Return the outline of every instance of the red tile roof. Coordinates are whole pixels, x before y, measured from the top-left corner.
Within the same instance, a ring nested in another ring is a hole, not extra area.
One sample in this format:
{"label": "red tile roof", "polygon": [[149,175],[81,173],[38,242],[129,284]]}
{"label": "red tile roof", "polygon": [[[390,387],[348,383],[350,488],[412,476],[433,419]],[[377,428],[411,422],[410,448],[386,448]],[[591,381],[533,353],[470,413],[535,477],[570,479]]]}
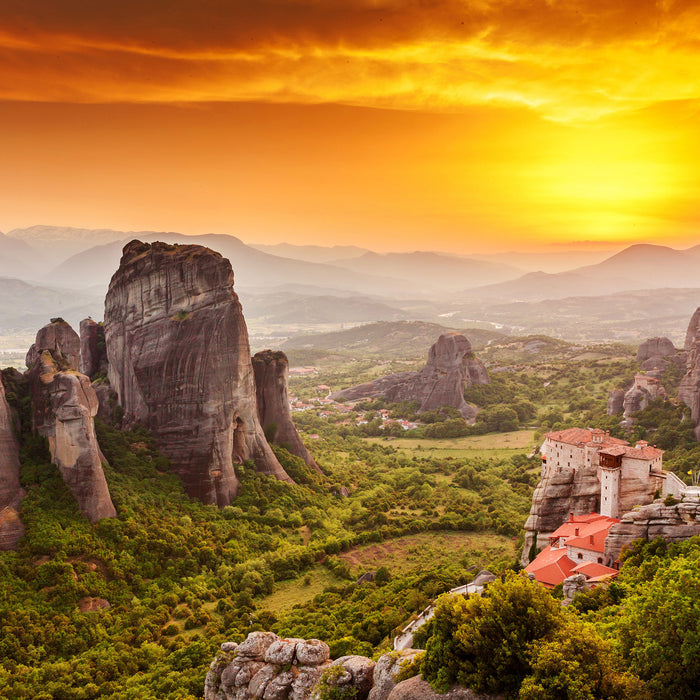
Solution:
{"label": "red tile roof", "polygon": [[602,580],[603,578],[614,577],[618,575],[620,571],[595,562],[583,562],[573,569],[573,573],[582,573],[588,580]]}
{"label": "red tile roof", "polygon": [[[619,522],[621,520],[604,516],[601,516],[586,523],[582,523],[577,526],[573,523],[573,532],[570,523],[566,523],[563,525],[570,525],[568,529],[569,534],[566,538],[566,545],[600,553],[604,552],[605,540],[612,525]],[[561,526],[556,532],[557,532],[565,526]],[[556,533],[551,536],[554,537]]]}
{"label": "red tile roof", "polygon": [[528,566],[524,569],[526,573],[532,573],[537,581],[550,588],[552,588],[558,584],[563,582],[571,573],[575,567],[575,563],[567,556],[567,551],[565,547],[553,549],[547,545]]}
{"label": "red tile roof", "polygon": [[602,446],[609,445],[629,445],[627,441],[615,438],[599,430],[584,428],[571,428],[567,429],[548,433],[546,437],[552,440],[564,443],[578,446],[582,446],[593,442],[593,437],[594,433],[602,437],[602,440],[593,444]]}

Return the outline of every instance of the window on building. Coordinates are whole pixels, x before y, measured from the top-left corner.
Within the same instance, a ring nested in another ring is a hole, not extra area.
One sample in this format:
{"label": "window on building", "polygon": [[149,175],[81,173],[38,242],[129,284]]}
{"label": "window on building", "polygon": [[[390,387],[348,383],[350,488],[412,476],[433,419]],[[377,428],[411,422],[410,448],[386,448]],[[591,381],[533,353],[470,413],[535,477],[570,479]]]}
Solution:
{"label": "window on building", "polygon": [[603,561],[602,557],[598,557],[597,559],[597,563],[602,564],[603,562]]}
{"label": "window on building", "polygon": [[582,553],[578,553],[577,557],[578,559],[582,559],[583,557]]}

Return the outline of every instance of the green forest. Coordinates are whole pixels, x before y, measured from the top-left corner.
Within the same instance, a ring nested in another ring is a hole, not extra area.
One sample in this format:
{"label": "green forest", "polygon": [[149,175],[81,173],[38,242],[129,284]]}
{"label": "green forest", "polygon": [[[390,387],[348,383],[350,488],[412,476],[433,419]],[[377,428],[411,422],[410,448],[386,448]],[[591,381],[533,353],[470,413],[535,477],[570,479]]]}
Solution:
{"label": "green forest", "polygon": [[[469,389],[466,398],[484,409],[472,427],[446,409],[424,417],[420,427],[398,433],[379,418],[382,409],[396,417],[415,418],[416,405],[367,402],[349,412],[323,405],[292,415],[324,473],[320,475],[279,446],[274,450],[296,486],[261,476],[247,463],[236,468],[242,486],[235,504],[218,509],[189,498],[145,429],[123,431],[98,423],[98,439],[108,463],[105,473],[119,518],[88,524],[50,459],[45,441],[26,432],[22,436],[22,483],[27,492],[20,512],[27,531],[16,552],[0,553],[0,696],[10,698],[201,698],[207,669],[222,641],[241,641],[253,629],[327,641],[333,657],[353,653],[376,657],[391,648],[391,636],[429,603],[440,598],[434,623],[422,629],[422,672],[438,689],[460,681],[479,690],[529,698],[700,697],[697,656],[700,650],[699,543],[639,545],[628,554],[616,583],[581,596],[564,611],[552,595],[517,576],[525,522],[541,464],[533,449],[548,429],[589,424],[619,432],[619,417],[604,413],[608,390],[631,383],[636,368],[631,348],[610,345],[584,350],[554,340],[543,355],[526,355],[519,347],[493,346],[489,351],[492,384]],[[639,414],[633,433],[668,450],[663,465],[684,476],[700,455],[684,408],[659,400]],[[290,390],[309,400],[320,395],[316,385],[347,386],[372,374],[372,361],[333,358],[312,377],[292,378]],[[438,596],[467,581],[484,567],[500,576],[491,594],[480,600]],[[29,398],[7,372],[3,375],[12,408],[26,417]],[[495,624],[512,632],[508,649],[494,649],[487,633]],[[672,397],[680,377],[670,371],[663,381]],[[108,601],[103,610],[80,611],[94,601]],[[369,569],[377,573],[373,582],[355,583]],[[564,696],[565,686],[579,690]]]}

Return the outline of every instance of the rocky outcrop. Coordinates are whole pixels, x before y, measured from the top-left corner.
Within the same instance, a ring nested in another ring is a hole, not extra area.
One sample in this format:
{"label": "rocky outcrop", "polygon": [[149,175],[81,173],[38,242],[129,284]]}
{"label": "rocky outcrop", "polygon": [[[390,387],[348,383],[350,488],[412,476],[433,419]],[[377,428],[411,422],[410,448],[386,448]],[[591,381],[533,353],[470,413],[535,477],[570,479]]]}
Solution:
{"label": "rocky outcrop", "polygon": [[625,393],[623,389],[616,389],[609,392],[607,406],[607,415],[615,415],[623,412],[624,406],[624,401]]}
{"label": "rocky outcrop", "polygon": [[686,335],[685,347],[687,351],[686,372],[679,386],[678,399],[690,407],[692,420],[696,426],[695,432],[696,438],[700,441],[700,320],[700,306],[692,316]]}
{"label": "rocky outcrop", "polygon": [[565,579],[564,580],[562,586],[564,598],[562,604],[565,606],[571,603],[578,594],[590,590],[591,585],[587,583],[586,577],[582,574],[576,574]]}
{"label": "rocky outcrop", "polygon": [[31,389],[33,429],[47,438],[52,462],[56,464],[84,514],[92,522],[116,515],[102,467],[103,458],[96,439],[94,421],[98,408],[97,398],[88,378],[77,371],[79,356],[79,337],[64,321],[56,321],[41,329],[27,357],[30,368],[27,374]]}
{"label": "rocky outcrop", "polygon": [[26,366],[31,369],[38,360],[42,352],[48,351],[51,355],[60,370],[70,370],[79,371],[80,357],[80,339],[71,326],[62,319],[51,319],[51,322],[38,331],[35,342],[30,348],[25,359]]}
{"label": "rocky outcrop", "polygon": [[80,321],[80,372],[91,378],[100,371],[106,372],[107,366],[107,361],[104,330],[103,326],[89,318]]}
{"label": "rocky outcrop", "polygon": [[489,695],[476,693],[469,689],[458,686],[453,686],[447,693],[441,694],[433,690],[430,685],[419,676],[415,676],[400,683],[394,688],[388,696],[386,700],[501,700],[505,697],[501,695]]}
{"label": "rocky outcrop", "polygon": [[676,355],[676,349],[671,340],[666,337],[655,337],[648,339],[640,344],[637,351],[636,362],[642,363],[649,359],[671,357]]}
{"label": "rocky outcrop", "polygon": [[631,426],[634,422],[634,414],[642,410],[648,406],[650,402],[656,399],[667,397],[665,388],[659,384],[658,378],[651,373],[646,374],[637,374],[633,384],[625,394],[623,400],[623,425]]}
{"label": "rocky outcrop", "polygon": [[404,667],[414,661],[416,658],[424,653],[422,650],[410,649],[385,654],[380,657],[374,669],[373,678],[373,686],[368,696],[368,700],[386,700],[391,692],[398,683],[397,679]]}
{"label": "rocky outcrop", "polygon": [[219,254],[201,246],[158,243],[148,244],[133,240],[124,247],[120,266],[111,281],[105,303],[105,337],[107,346],[109,379],[124,411],[123,424],[127,427],[139,421],[152,432],[162,452],[168,456],[190,495],[208,504],[228,505],[237,494],[238,483],[233,464],[253,460],[258,471],[291,482],[266,441],[257,413],[256,394],[247,330],[238,298],[234,291],[232,265]]}
{"label": "rocky outcrop", "polygon": [[258,414],[262,426],[268,439],[278,445],[283,445],[293,454],[301,458],[310,467],[320,472],[319,467],[303,443],[292,421],[289,405],[288,388],[289,362],[285,354],[280,351],[264,350],[253,355],[252,361],[255,379]]}
{"label": "rocky outcrop", "polygon": [[440,336],[438,340],[430,349],[426,365],[418,372],[408,372],[392,375],[335,393],[332,397],[337,400],[355,400],[360,398],[381,396],[392,402],[405,401],[419,401],[419,413],[445,406],[451,406],[457,408],[465,419],[472,420],[476,415],[476,408],[465,401],[463,392],[474,384],[487,384],[491,382],[483,364],[473,356],[470,342],[464,335],[456,333],[447,333]]}
{"label": "rocky outcrop", "polygon": [[672,505],[665,505],[664,501],[659,499],[648,505],[640,506],[622,515],[620,523],[612,525],[605,543],[605,560],[616,560],[623,547],[640,538],[649,539],[661,537],[669,542],[679,542],[696,535],[700,535],[700,491],[693,493],[685,493],[682,502]]}
{"label": "rocky outcrop", "polygon": [[318,640],[282,639],[270,632],[253,632],[239,645],[228,641],[223,644],[205,679],[204,700],[253,700],[258,697],[267,700],[318,700],[317,682],[324,676],[323,683],[338,697],[351,697],[358,700],[501,700],[502,696],[481,695],[455,685],[445,694],[437,694],[418,675],[406,681],[397,682],[397,675],[423,651],[412,649],[385,654],[375,663],[364,656],[349,655],[330,662],[328,645]]}
{"label": "rocky outcrop", "polygon": [[600,502],[600,485],[596,467],[580,468],[576,469],[572,467],[553,472],[541,479],[533,494],[531,510],[525,525],[525,542],[521,561],[524,567],[530,562],[529,555],[533,544],[540,550],[549,544],[549,537],[571,514],[580,515],[598,511]]}
{"label": "rocky outcrop", "polygon": [[25,493],[20,484],[20,473],[19,446],[14,427],[12,414],[6,398],[5,390],[0,375],[0,550],[10,550],[15,549],[18,541],[25,532],[19,514],[20,503]]}
{"label": "rocky outcrop", "polygon": [[700,329],[700,307],[698,307],[693,314],[690,320],[687,330],[684,343],[684,349],[687,353],[691,351],[698,338]]}
{"label": "rocky outcrop", "polygon": [[204,700],[246,700],[263,697],[267,700],[310,700],[312,692],[324,671],[330,666],[328,645],[318,640],[282,639],[270,632],[253,632],[239,645],[228,642],[222,644],[220,653],[211,665],[205,681]]}

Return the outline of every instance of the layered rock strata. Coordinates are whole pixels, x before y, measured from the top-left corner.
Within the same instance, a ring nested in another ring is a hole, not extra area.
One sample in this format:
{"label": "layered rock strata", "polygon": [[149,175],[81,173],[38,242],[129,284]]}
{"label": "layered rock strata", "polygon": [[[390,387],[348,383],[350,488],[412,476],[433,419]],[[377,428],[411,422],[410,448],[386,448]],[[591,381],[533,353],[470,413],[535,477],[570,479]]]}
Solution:
{"label": "layered rock strata", "polygon": [[84,514],[92,522],[116,515],[102,467],[103,458],[95,435],[94,418],[98,409],[98,401],[88,377],[77,371],[79,356],[79,338],[68,324],[60,320],[41,329],[28,355],[29,370],[27,374],[31,387],[33,429],[48,439],[52,462],[56,464]]}
{"label": "layered rock strata", "polygon": [[596,466],[576,469],[563,467],[560,471],[549,473],[540,480],[533,494],[531,510],[525,525],[525,541],[522,557],[523,567],[529,563],[529,554],[533,543],[539,551],[548,545],[551,533],[567,520],[570,514],[579,515],[598,512],[600,504],[600,484]]}
{"label": "layered rock strata", "polygon": [[303,443],[292,421],[289,405],[288,386],[289,363],[285,354],[280,351],[265,350],[254,355],[252,359],[255,379],[258,414],[262,426],[268,439],[278,445],[283,445],[293,454],[301,458],[310,467],[320,472],[319,467]]}
{"label": "layered rock strata", "polygon": [[107,366],[107,361],[104,330],[103,326],[89,318],[80,321],[80,372],[92,378],[100,371],[106,372]]}
{"label": "layered rock strata", "polygon": [[640,538],[651,539],[661,537],[669,542],[679,542],[700,534],[700,490],[684,494],[683,501],[674,505],[665,505],[663,500],[659,499],[648,505],[641,506],[622,515],[620,523],[612,525],[605,543],[605,556],[611,560],[617,559],[623,547]]}
{"label": "layered rock strata", "polygon": [[688,353],[686,363],[686,373],[680,383],[678,393],[678,399],[690,407],[692,420],[696,426],[695,431],[696,438],[700,441],[700,320],[700,307],[694,313],[689,324],[686,336],[685,347]]}
{"label": "layered rock strata", "polygon": [[447,333],[440,336],[438,340],[430,349],[426,365],[418,372],[405,372],[392,375],[338,392],[333,395],[334,399],[355,400],[362,398],[381,396],[392,402],[405,401],[419,401],[419,413],[445,406],[451,406],[457,408],[465,419],[473,420],[476,415],[476,408],[465,401],[463,392],[474,384],[489,384],[490,380],[485,367],[473,354],[470,342],[464,335],[456,333]]}
{"label": "layered rock strata", "polygon": [[7,401],[4,386],[0,376],[0,550],[10,550],[15,549],[18,541],[24,533],[24,528],[19,515],[19,509],[21,501],[25,493],[21,486],[20,475],[19,445],[14,429],[12,413]]}
{"label": "layered rock strata", "polygon": [[239,490],[233,464],[253,460],[258,471],[292,482],[270,449],[258,419],[254,376],[251,362],[247,330],[238,298],[234,291],[232,265],[218,253],[197,245],[146,244],[134,239],[124,247],[120,266],[111,281],[105,303],[105,336],[107,348],[109,380],[124,411],[123,426],[143,423],[153,434],[162,452],[168,456],[190,495],[208,504],[229,505]]}

